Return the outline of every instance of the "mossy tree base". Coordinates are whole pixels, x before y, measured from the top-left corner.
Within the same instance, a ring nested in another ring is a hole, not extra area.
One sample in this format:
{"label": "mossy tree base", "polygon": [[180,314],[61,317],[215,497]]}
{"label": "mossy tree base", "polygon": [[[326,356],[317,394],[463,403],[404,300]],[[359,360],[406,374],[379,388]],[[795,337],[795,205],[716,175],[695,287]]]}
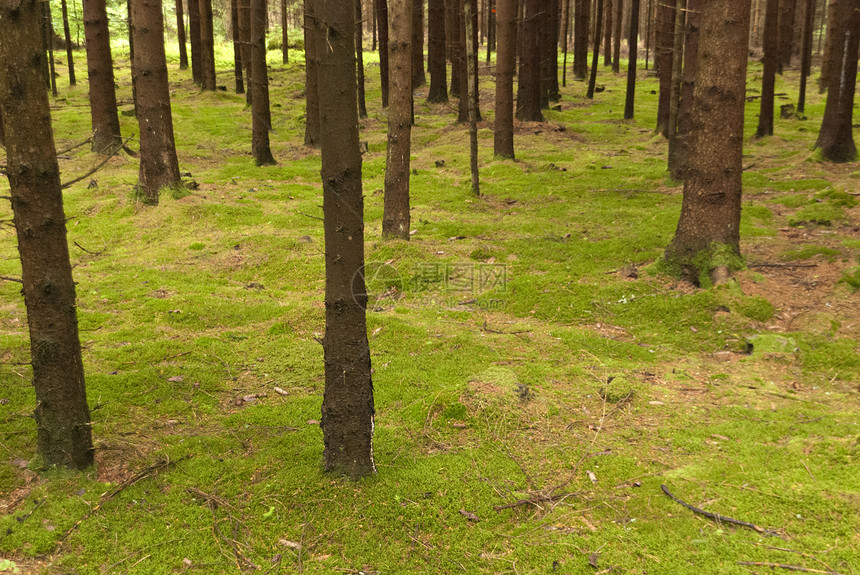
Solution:
{"label": "mossy tree base", "polygon": [[692,283],[698,287],[706,288],[726,282],[734,272],[746,268],[737,245],[713,243],[708,247],[697,250],[683,249],[674,241],[667,249],[663,256],[657,263],[657,270],[671,276],[681,278]]}

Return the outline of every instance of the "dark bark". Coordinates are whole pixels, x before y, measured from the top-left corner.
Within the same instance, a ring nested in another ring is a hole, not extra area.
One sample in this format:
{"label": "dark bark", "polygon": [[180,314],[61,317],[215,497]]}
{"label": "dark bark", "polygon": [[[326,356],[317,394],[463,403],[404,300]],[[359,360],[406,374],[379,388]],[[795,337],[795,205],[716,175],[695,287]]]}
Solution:
{"label": "dark bark", "polygon": [[132,72],[137,81],[138,96],[137,111],[140,135],[140,148],[139,187],[147,203],[158,204],[160,189],[167,187],[176,187],[182,184],[175,147],[167,69],[164,45],[164,30],[162,10],[162,0],[133,0],[132,5],[133,36],[137,48],[134,55]]}
{"label": "dark bark", "polygon": [[214,40],[213,21],[212,0],[198,0],[199,4],[200,16],[199,24],[200,40],[201,78],[201,86],[203,90],[216,90],[216,77],[214,53]]}
{"label": "dark bark", "polygon": [[796,0],[780,0],[779,7],[779,20],[778,43],[777,73],[782,74],[783,68],[789,66],[791,61],[794,36],[795,36],[795,24]]}
{"label": "dark bark", "polygon": [[70,86],[76,85],[76,80],[73,56],[73,46],[71,38],[68,14],[67,4],[66,0],[61,0],[61,6],[63,21],[64,33],[67,55],[67,60],[69,75],[69,82]]}
{"label": "dark bark", "polygon": [[668,0],[664,0],[658,3],[657,16],[657,53],[655,57],[655,66],[659,66],[659,94],[656,132],[666,137],[669,133],[669,110],[670,104],[674,36],[675,10]]}
{"label": "dark bark", "polygon": [[524,4],[524,15],[523,19],[521,56],[519,64],[517,102],[516,117],[523,121],[543,121],[540,102],[539,24],[540,0],[522,0]]}
{"label": "dark bark", "polygon": [[412,0],[413,4],[412,15],[411,33],[412,37],[411,41],[412,59],[412,73],[413,90],[426,84],[426,80],[424,64],[424,28],[423,23],[424,19],[423,0]]}
{"label": "dark bark", "polygon": [[252,154],[258,166],[276,164],[270,148],[269,135],[271,128],[271,122],[266,55],[266,0],[251,0],[251,17],[250,21],[252,81],[251,85],[252,95]]}
{"label": "dark bark", "polygon": [[684,54],[684,61],[676,135],[670,140],[669,163],[670,174],[677,180],[685,180],[689,157],[692,123],[692,107],[698,58],[699,30],[702,0],[687,0],[685,41],[683,50]]}
{"label": "dark bark", "polygon": [[46,25],[47,23],[45,12],[46,5],[44,0],[39,3],[40,14],[39,27],[41,46],[39,54],[39,63],[43,79],[47,88],[51,88],[51,79],[48,58],[47,54],[49,49],[48,34]]}
{"label": "dark bark", "polygon": [[450,96],[459,98],[461,94],[462,75],[461,71],[464,65],[461,54],[461,49],[462,22],[460,6],[461,0],[446,0],[446,9],[448,17],[449,31],[447,35],[449,56],[451,63],[451,73]]}
{"label": "dark bark", "polygon": [[9,180],[12,210],[22,271],[22,289],[27,313],[36,404],[34,413],[37,431],[37,449],[44,463],[77,469],[89,468],[95,461],[76,313],[76,299],[68,248],[59,170],[52,130],[48,100],[38,60],[41,48],[39,40],[40,8],[36,0],[23,0],[15,3],[5,2],[0,6],[0,107],[7,145],[5,172]]}
{"label": "dark bark", "polygon": [[672,76],[670,94],[668,131],[669,147],[669,171],[673,170],[673,157],[676,145],[675,137],[677,133],[677,127],[680,102],[684,55],[684,44],[686,15],[685,10],[686,0],[675,0],[675,22],[673,36],[672,69]]}
{"label": "dark bark", "polygon": [[596,12],[593,47],[594,51],[588,87],[586,95],[587,99],[593,99],[594,95],[596,81],[602,31],[604,0],[596,0]]}
{"label": "dark bark", "polygon": [[[304,0],[305,57],[306,61],[305,71],[306,83],[305,145],[311,147],[318,147],[320,143],[320,103],[318,83],[319,74],[318,69],[318,44],[312,34],[316,19],[314,11],[317,6],[317,0]],[[379,4],[384,4],[387,0],[379,0]],[[382,42],[382,33],[380,29],[380,46]]]}
{"label": "dark bark", "polygon": [[[135,57],[135,45],[133,36],[133,24],[132,20],[133,16],[132,12],[132,4],[131,0],[126,0],[127,18],[126,16],[127,32],[128,32],[127,37],[129,45],[129,55],[132,68]],[[137,79],[134,73],[132,73],[131,78],[132,100],[134,117],[137,117]]]}
{"label": "dark bark", "polygon": [[[833,30],[839,26],[836,22],[836,12],[838,5],[838,0],[828,0],[825,15],[826,13],[827,30],[821,66],[819,81],[819,92],[824,93],[827,89],[830,79],[830,72],[832,63],[841,57],[838,53],[839,49],[835,44]],[[822,29],[824,26],[824,22],[822,22]]]}
{"label": "dark bark", "polygon": [[759,119],[756,137],[762,137],[774,134],[774,103],[775,81],[779,45],[778,36],[779,0],[767,0],[764,29],[764,48],[762,86]]}
{"label": "dark bark", "polygon": [[377,0],[378,51],[379,58],[381,89],[381,103],[383,108],[388,107],[389,93],[388,32],[388,0]]}
{"label": "dark bark", "polygon": [[[474,101],[477,121],[480,122],[482,119],[479,106],[479,90],[478,86],[479,80],[478,70],[479,62],[478,28],[478,11],[473,9],[471,18],[464,21],[471,21],[472,31],[472,41],[471,43],[473,51],[471,57],[466,59],[466,67],[465,72],[468,73],[469,60],[474,65],[476,72],[474,76],[476,100]],[[468,91],[468,79],[467,77],[466,87]],[[468,55],[464,53],[464,58]],[[467,45],[464,42],[464,47]],[[472,5],[474,9],[475,4]]]}
{"label": "dark bark", "polygon": [[186,41],[183,8],[183,0],[175,0],[175,8],[177,28],[177,37],[179,49],[180,62],[179,65],[180,69],[188,69],[188,57],[186,47]]}
{"label": "dark bark", "polygon": [[238,0],[230,0],[231,18],[231,28],[234,58],[234,68],[235,88],[236,94],[245,94],[243,74],[243,64],[239,22],[239,13]]}
{"label": "dark bark", "polygon": [[513,111],[513,79],[515,67],[516,51],[515,45],[517,0],[497,0],[496,29],[498,49],[497,53],[495,104],[494,143],[494,155],[503,158],[514,159]]}
{"label": "dark bark", "polygon": [[187,0],[190,45],[192,74],[193,82],[198,85],[202,83],[201,37],[200,34],[200,0]]}
{"label": "dark bark", "polygon": [[802,115],[805,111],[805,107],[807,87],[807,80],[811,73],[812,46],[813,34],[815,23],[816,0],[804,0],[804,10],[803,31],[801,53],[801,73],[798,102],[797,107],[797,113]]}
{"label": "dark bark", "polygon": [[362,9],[361,0],[353,0],[354,4],[356,28],[355,35],[356,75],[358,110],[360,119],[368,117],[366,106],[365,91],[365,80],[363,60],[363,42]]}
{"label": "dark bark", "polygon": [[478,98],[477,89],[477,40],[476,36],[477,28],[477,13],[475,0],[464,0],[465,22],[473,22],[472,26],[466,26],[466,39],[468,67],[467,71],[468,79],[468,95],[470,146],[470,170],[472,191],[476,196],[480,195],[478,163],[477,116],[477,102]]}
{"label": "dark bark", "polygon": [[[616,12],[614,26],[614,40],[612,60],[612,70],[615,74],[620,72],[620,52],[622,32],[622,28],[624,9],[624,0],[616,0]],[[633,57],[632,53],[637,48],[628,46],[630,54],[629,57]],[[636,18],[638,23],[639,17],[637,13]],[[633,17],[631,9],[631,19]],[[637,39],[638,37],[638,29],[637,31]],[[629,29],[628,34],[629,37]]]}
{"label": "dark bark", "polygon": [[374,408],[370,353],[366,331],[365,307],[367,299],[364,277],[364,221],[355,79],[353,10],[350,2],[324,2],[316,0],[319,19],[315,21],[313,34],[319,56],[318,79],[320,92],[327,95],[320,103],[321,144],[326,275],[325,297],[326,325],[323,341],[325,368],[325,388],[322,406],[321,426],[323,433],[325,470],[346,475],[354,479],[375,473],[372,444],[374,421]]}
{"label": "dark bark", "polygon": [[496,11],[495,0],[488,0],[487,5],[487,23],[486,62],[489,66],[491,62],[491,54],[496,48]]}
{"label": "dark bark", "polygon": [[654,18],[653,5],[653,0],[648,0],[648,3],[646,11],[646,18],[645,51],[645,70],[649,70],[649,58],[652,45],[652,31]]}
{"label": "dark bark", "polygon": [[280,6],[281,26],[282,54],[282,64],[289,64],[289,36],[288,29],[287,6],[286,0],[281,0]]}
{"label": "dark bark", "polygon": [[458,91],[459,95],[458,108],[458,123],[464,123],[468,122],[468,81],[467,68],[468,64],[466,46],[466,27],[472,24],[465,20],[464,0],[456,0],[457,7],[456,14],[456,20],[459,22],[458,31],[457,57],[456,62],[458,69],[459,87]]}
{"label": "dark bark", "polygon": [[370,7],[372,24],[372,45],[371,50],[375,52],[377,49],[377,40],[378,36],[377,29],[377,0],[373,0]]}
{"label": "dark bark", "polygon": [[590,27],[590,14],[591,0],[575,0],[574,29],[574,56],[573,71],[575,79],[585,79],[588,74],[588,34]]}
{"label": "dark bark", "polygon": [[409,186],[410,172],[412,102],[412,56],[414,52],[410,46],[414,36],[412,32],[414,3],[410,0],[405,1],[397,0],[392,3],[388,14],[389,32],[389,100],[387,153],[384,186],[384,210],[382,224],[382,233],[384,237],[408,240],[410,229]]}
{"label": "dark bark", "polygon": [[558,77],[558,59],[559,27],[559,0],[547,0],[545,3],[545,11],[543,19],[545,28],[548,32],[546,37],[547,45],[543,53],[547,63],[545,79],[546,85],[546,93],[548,102],[555,102],[561,99]]}
{"label": "dark bark", "polygon": [[604,66],[611,66],[612,62],[612,40],[614,11],[615,5],[613,4],[613,0],[605,0],[605,8],[603,41],[604,47]]}
{"label": "dark bark", "polygon": [[252,84],[253,80],[252,67],[251,31],[251,9],[250,0],[237,0],[238,22],[241,61],[244,73],[244,80],[247,87],[245,91],[246,99],[246,105],[250,106],[252,103],[253,93]]}
{"label": "dark bark", "polygon": [[689,168],[684,188],[681,214],[675,235],[664,256],[664,262],[698,285],[702,276],[717,279],[724,277],[740,265],[739,229],[740,225],[743,136],[746,71],[748,56],[747,40],[750,14],[750,0],[705,0],[702,4],[700,44],[698,54],[698,72],[694,91],[692,141]]}
{"label": "dark bark", "polygon": [[627,85],[626,90],[624,119],[634,119],[635,88],[637,71],[638,45],[639,17],[640,0],[631,0],[630,18],[631,22],[629,27],[628,46],[630,46],[629,55]]}
{"label": "dark bark", "polygon": [[50,4],[47,0],[43,1],[44,11],[45,27],[49,59],[49,63],[50,85],[53,97],[57,98],[58,94],[56,80],[54,49],[54,35],[53,21]]}
{"label": "dark bark", "polygon": [[443,103],[448,101],[447,83],[445,14],[445,7],[444,0],[429,0],[428,13],[428,68],[430,76],[430,83],[427,101],[434,103]]}
{"label": "dark bark", "polygon": [[568,42],[570,19],[570,10],[571,0],[562,0],[562,14],[561,35],[563,56],[562,75],[562,87],[566,87],[568,52]]}
{"label": "dark bark", "polygon": [[853,137],[853,112],[858,65],[858,49],[860,49],[860,8],[854,0],[837,0],[832,13],[834,19],[830,21],[830,34],[834,34],[833,45],[833,56],[827,89],[828,93],[823,119],[816,146],[821,148],[822,156],[829,161],[838,162],[848,162],[857,159],[857,150]]}
{"label": "dark bark", "polygon": [[83,0],[83,10],[86,44],[89,85],[89,95],[93,134],[92,149],[99,153],[112,153],[122,144],[118,117],[112,58],[111,53],[105,0]]}

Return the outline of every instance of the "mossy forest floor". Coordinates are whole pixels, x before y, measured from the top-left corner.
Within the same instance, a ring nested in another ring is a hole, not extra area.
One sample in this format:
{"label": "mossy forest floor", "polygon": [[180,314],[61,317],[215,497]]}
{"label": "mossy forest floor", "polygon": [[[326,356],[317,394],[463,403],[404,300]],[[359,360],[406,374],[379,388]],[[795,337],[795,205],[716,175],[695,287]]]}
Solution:
{"label": "mossy forest floor", "polygon": [[[775,137],[746,142],[742,231],[747,268],[731,284],[705,290],[648,272],[669,242],[679,215],[681,185],[666,178],[666,141],[654,135],[657,82],[642,71],[634,123],[621,121],[625,78],[600,67],[601,94],[587,102],[584,83],[569,80],[558,110],[546,112],[546,123],[517,125],[517,162],[492,159],[492,76],[482,70],[481,198],[469,194],[467,130],[455,124],[456,106],[425,104],[426,87],[417,91],[413,154],[411,241],[380,240],[386,133],[375,61],[367,57],[369,118],[362,121],[367,253],[373,299],[368,315],[377,411],[375,446],[378,475],[356,483],[322,474],[321,399],[324,266],[319,152],[303,147],[303,66],[270,58],[276,166],[257,168],[250,157],[250,113],[236,94],[224,45],[218,83],[231,90],[202,94],[172,60],[172,102],[181,168],[200,186],[183,194],[165,192],[157,208],[135,199],[138,161],[124,154],[64,193],[98,465],[87,474],[37,470],[25,311],[18,284],[0,281],[0,571],[73,574],[174,573],[767,573],[769,562],[848,574],[860,572],[860,355],[858,166],[822,163],[813,148],[824,100],[813,92],[806,119],[777,120]],[[86,84],[70,90],[61,64],[61,98],[51,101],[58,149],[85,140],[90,128]],[[662,493],[661,483],[692,505],[773,531],[764,533],[711,520],[683,508]],[[85,172],[100,160],[83,147],[60,158],[64,182]],[[6,224],[0,236],[0,276],[20,274],[13,230]],[[121,53],[117,59],[121,109],[130,110],[129,61]],[[779,104],[796,101],[797,71],[778,80]],[[758,95],[760,65],[752,64],[748,96]],[[747,109],[747,134],[754,134],[758,101]],[[138,132],[134,117],[122,115],[124,135]],[[2,202],[0,222],[12,216],[7,202]]]}

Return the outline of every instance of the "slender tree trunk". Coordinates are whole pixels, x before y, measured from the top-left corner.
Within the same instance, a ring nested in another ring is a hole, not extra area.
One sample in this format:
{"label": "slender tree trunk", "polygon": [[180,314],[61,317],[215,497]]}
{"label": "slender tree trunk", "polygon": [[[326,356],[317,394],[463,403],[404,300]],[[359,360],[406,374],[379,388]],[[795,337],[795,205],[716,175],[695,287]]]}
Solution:
{"label": "slender tree trunk", "polygon": [[631,0],[631,5],[630,16],[631,22],[629,28],[628,44],[629,48],[628,74],[627,81],[625,104],[624,119],[634,119],[635,90],[637,71],[638,45],[639,17],[640,0]]}
{"label": "slender tree trunk", "polygon": [[246,105],[251,107],[253,96],[253,87],[251,33],[251,9],[250,0],[237,0],[238,23],[241,61],[244,72],[244,80],[247,87],[245,91],[246,99]]}
{"label": "slender tree trunk", "polygon": [[99,153],[112,153],[122,144],[118,117],[116,96],[105,0],[83,0],[83,11],[86,43],[89,86],[89,95],[93,133],[92,150]]}
{"label": "slender tree trunk", "polygon": [[604,52],[604,66],[611,66],[612,62],[612,37],[614,22],[613,23],[614,11],[614,7],[613,0],[605,0],[605,5],[604,30],[603,34]]}
{"label": "slender tree trunk", "polygon": [[[130,61],[133,69],[133,64],[135,57],[135,45],[133,35],[133,24],[132,20],[133,16],[132,5],[131,0],[126,0],[126,6],[127,12],[126,16],[127,32],[127,36],[129,47],[129,53]],[[131,78],[132,100],[134,117],[137,117],[137,79],[134,73],[132,73]]]}
{"label": "slender tree trunk", "polygon": [[353,0],[355,8],[355,20],[356,24],[355,39],[356,69],[357,97],[359,118],[368,118],[366,106],[365,93],[365,81],[363,59],[363,46],[362,7],[361,0]]}
{"label": "slender tree trunk", "polygon": [[188,68],[188,59],[186,47],[186,40],[183,9],[183,0],[175,0],[175,8],[177,28],[177,35],[180,59],[179,67],[184,70]]}
{"label": "slender tree trunk", "polygon": [[701,32],[698,59],[698,73],[694,92],[692,142],[689,170],[684,189],[681,214],[675,236],[664,256],[664,263],[698,285],[703,276],[717,283],[741,265],[739,241],[745,88],[748,54],[748,35],[750,12],[750,0],[706,0],[702,3]]}
{"label": "slender tree trunk", "polygon": [[828,92],[823,119],[816,146],[821,148],[823,158],[835,162],[848,162],[857,159],[857,150],[853,137],[853,112],[858,66],[858,49],[860,49],[860,8],[854,0],[836,0],[829,33],[834,35],[833,44],[833,59],[830,65]]}
{"label": "slender tree trunk", "polygon": [[654,18],[653,5],[653,0],[648,0],[648,5],[646,11],[647,15],[645,41],[645,70],[649,70],[649,60],[652,44],[652,31]]}
{"label": "slender tree trunk", "polygon": [[[612,59],[612,70],[615,74],[620,72],[620,54],[624,8],[624,0],[616,0],[616,8],[613,52]],[[637,49],[637,47],[628,46],[629,53]],[[636,16],[637,22],[639,18],[638,13]],[[632,9],[631,11],[631,19],[632,17]],[[637,31],[637,39],[638,37],[638,29]]]}
{"label": "slender tree trunk", "polygon": [[669,133],[669,117],[671,97],[671,89],[674,36],[675,10],[668,0],[664,0],[658,3],[657,14],[657,40],[656,44],[658,52],[655,56],[655,65],[659,65],[659,93],[657,123],[656,132],[668,138]]}
{"label": "slender tree trunk", "polygon": [[286,0],[281,0],[280,9],[281,22],[282,40],[282,64],[289,64],[289,36],[288,29],[287,6]]}
{"label": "slender tree trunk", "polygon": [[[482,119],[479,104],[479,90],[478,86],[479,80],[478,70],[479,62],[479,50],[477,30],[478,24],[478,14],[476,10],[473,11],[471,20],[472,26],[472,43],[473,53],[471,58],[475,67],[476,73],[474,78],[476,99],[475,102],[476,118],[479,123]],[[468,59],[466,65],[465,72],[468,73]],[[468,56],[468,48],[464,55],[464,56]],[[468,89],[468,80],[465,87]],[[475,5],[473,3],[473,10]]]}
{"label": "slender tree trunk", "polygon": [[69,74],[69,82],[70,86],[76,86],[76,80],[73,56],[73,48],[70,31],[68,16],[67,4],[66,0],[61,0],[61,5],[63,20],[65,44],[66,42],[67,59]]}
{"label": "slender tree trunk", "polygon": [[181,186],[181,179],[175,147],[166,59],[164,45],[164,26],[162,10],[162,0],[132,0],[133,35],[137,49],[134,56],[132,73],[137,80],[138,93],[137,112],[140,135],[140,150],[139,187],[147,203],[157,204],[161,188]]}
{"label": "slender tree trunk", "polygon": [[[838,28],[840,24],[836,18],[836,11],[838,7],[838,0],[828,0],[826,12],[827,31],[819,79],[819,92],[823,93],[827,90],[830,80],[831,65],[835,60],[839,60],[842,57],[836,53],[842,48],[836,46],[835,39],[836,35],[832,31]],[[822,29],[824,26],[824,22],[822,22]]]}
{"label": "slender tree trunk", "polygon": [[[320,76],[318,69],[319,56],[317,52],[319,48],[319,44],[314,37],[312,31],[317,26],[315,10],[318,5],[316,0],[304,0],[304,16],[306,72],[306,110],[305,135],[304,142],[307,147],[320,147],[320,104],[318,80]],[[382,31],[380,31],[380,47],[382,44]],[[384,4],[387,0],[379,0],[380,4]]]}
{"label": "slender tree trunk", "polygon": [[459,86],[458,117],[457,122],[464,124],[468,122],[468,76],[467,72],[468,62],[466,44],[466,28],[470,26],[471,22],[466,21],[464,15],[464,0],[456,0],[457,7],[456,12],[456,19],[458,23],[459,39],[457,46],[457,59]]}
{"label": "slender tree trunk", "polygon": [[461,69],[464,64],[461,57],[460,42],[460,37],[462,33],[462,24],[460,16],[460,0],[445,0],[448,22],[449,34],[447,34],[448,44],[451,66],[451,81],[449,92],[451,97],[459,98],[461,94]]}
{"label": "slender tree trunk", "polygon": [[573,71],[575,79],[585,79],[588,74],[588,37],[590,18],[590,10],[591,0],[575,0],[574,31],[574,58]]}
{"label": "slender tree trunk", "polygon": [[792,54],[792,45],[794,37],[795,24],[796,0],[780,0],[779,9],[779,21],[778,44],[777,73],[782,74],[784,67],[789,67]]}
{"label": "slender tree trunk", "polygon": [[39,31],[40,35],[41,47],[39,54],[39,60],[40,68],[46,88],[51,88],[51,81],[48,57],[48,48],[47,19],[45,15],[45,0],[41,0],[39,4],[40,14],[39,25],[40,23]]}
{"label": "slender tree trunk", "polygon": [[50,4],[49,0],[45,0],[43,4],[44,6],[45,26],[49,59],[50,81],[50,85],[53,97],[58,97],[58,93],[56,81],[55,62],[53,46],[54,46],[54,35],[53,21]]}
{"label": "slender tree trunk", "polygon": [[495,49],[495,41],[496,25],[495,21],[496,13],[495,0],[489,0],[487,3],[487,40],[486,45],[487,49],[486,54],[486,62],[489,66],[491,62],[491,54]]}
{"label": "slender tree trunk", "polygon": [[473,16],[477,16],[475,5],[475,0],[464,0],[465,22],[473,22],[473,25],[466,25],[466,41],[468,68],[467,72],[468,78],[469,127],[470,135],[470,167],[472,191],[476,196],[480,196],[480,189],[478,165],[477,113],[477,52],[475,39],[476,25]]}
{"label": "slender tree trunk", "polygon": [[550,28],[548,16],[550,9],[549,4],[549,0],[539,0],[540,4],[538,15],[539,44],[540,80],[540,103],[541,109],[549,109],[549,101],[551,73],[550,68],[552,48],[550,37]]}
{"label": "slender tree trunk", "polygon": [[774,127],[774,102],[775,82],[778,54],[778,25],[779,9],[778,0],[767,0],[764,30],[764,48],[762,86],[759,119],[756,137],[760,138],[766,136],[773,135]]}
{"label": "slender tree trunk", "polygon": [[413,63],[411,41],[415,39],[412,32],[414,3],[410,0],[393,0],[388,13],[389,35],[389,63],[390,67],[388,140],[384,189],[384,209],[382,225],[382,235],[386,237],[408,240],[410,229],[409,185],[410,173],[412,98],[412,69]]}
{"label": "slender tree trunk", "polygon": [[594,51],[588,87],[586,97],[593,100],[595,89],[602,31],[604,0],[596,0],[596,14],[593,45]]}
{"label": "slender tree trunk", "polygon": [[568,56],[568,42],[570,18],[570,6],[571,0],[562,0],[562,29],[561,33],[562,39],[563,63],[562,68],[562,87],[566,87],[567,66]]}
{"label": "slender tree trunk", "polygon": [[188,13],[192,76],[193,82],[198,85],[202,84],[203,73],[202,70],[203,66],[202,61],[202,53],[200,29],[200,4],[201,0],[187,0]]}
{"label": "slender tree trunk", "polygon": [[517,102],[516,117],[522,121],[531,121],[542,122],[543,118],[540,106],[540,91],[539,60],[540,56],[539,47],[539,22],[540,0],[523,0],[525,7],[522,34],[522,51],[519,63]]}
{"label": "slender tree trunk", "polygon": [[559,0],[549,0],[546,4],[546,9],[544,18],[545,26],[548,31],[547,40],[547,48],[545,52],[545,57],[548,61],[547,72],[547,94],[549,102],[556,102],[561,99],[560,88],[558,78],[558,55],[559,33]]}
{"label": "slender tree trunk", "polygon": [[675,18],[673,38],[672,67],[672,76],[670,93],[668,133],[669,145],[669,171],[673,171],[675,161],[673,157],[676,152],[676,137],[681,94],[681,88],[684,58],[685,18],[685,0],[676,0],[675,11]]}
{"label": "slender tree trunk", "polygon": [[378,36],[377,31],[377,0],[372,0],[371,7],[370,7],[372,23],[372,46],[371,50],[375,52],[377,49],[377,40]]}
{"label": "slender tree trunk", "polygon": [[325,388],[322,406],[321,428],[323,433],[325,470],[346,475],[354,479],[375,473],[372,444],[374,421],[374,408],[370,353],[367,336],[365,310],[367,299],[364,277],[364,221],[355,79],[353,6],[348,2],[317,1],[318,19],[313,22],[313,38],[319,58],[319,92],[327,95],[320,103],[321,144],[326,273],[326,290],[325,294],[326,326],[323,341],[325,368]]}
{"label": "slender tree trunk", "polygon": [[22,289],[27,313],[36,404],[34,414],[37,432],[37,449],[45,464],[80,469],[90,467],[95,460],[76,313],[76,297],[69,256],[59,170],[52,130],[48,98],[44,90],[44,79],[39,67],[41,11],[37,0],[0,3],[0,107],[7,145],[5,173],[9,181],[12,210],[22,271]]}
{"label": "slender tree trunk", "polygon": [[446,53],[445,9],[444,0],[429,0],[428,13],[428,67],[430,75],[430,83],[427,101],[433,103],[442,103],[448,101],[447,84]]}
{"label": "slender tree trunk", "polygon": [[200,26],[201,86],[203,90],[216,90],[216,76],[214,54],[214,42],[213,21],[212,0],[198,0],[200,13],[199,28]]}
{"label": "slender tree trunk", "polygon": [[669,167],[671,176],[678,181],[686,178],[686,173],[689,163],[691,132],[693,124],[692,108],[697,70],[700,18],[703,0],[687,0],[685,41],[683,49],[684,59],[676,133],[670,141]]}
{"label": "slender tree trunk", "polygon": [[804,0],[804,17],[801,56],[801,73],[798,102],[797,107],[797,113],[802,115],[805,111],[805,107],[807,86],[807,80],[811,73],[812,46],[813,34],[815,20],[816,0]]}
{"label": "slender tree trunk", "polygon": [[494,140],[494,155],[501,158],[514,159],[513,111],[513,81],[516,59],[516,49],[515,45],[517,0],[497,0],[497,55],[496,76]]}
{"label": "slender tree trunk", "polygon": [[423,23],[424,19],[423,0],[412,0],[413,4],[411,32],[412,36],[411,44],[412,54],[412,72],[413,90],[426,84],[426,80],[424,64],[424,28]]}
{"label": "slender tree trunk", "polygon": [[389,56],[388,37],[388,0],[377,0],[378,41],[378,46],[381,87],[381,101],[383,109],[388,106],[389,96],[389,64],[388,60]]}
{"label": "slender tree trunk", "polygon": [[271,120],[266,57],[266,0],[251,0],[251,17],[250,21],[252,81],[251,85],[252,95],[252,154],[258,166],[267,165],[272,165],[276,163],[270,148],[269,133],[271,129]]}
{"label": "slender tree trunk", "polygon": [[231,27],[234,58],[234,66],[235,88],[236,94],[245,94],[243,74],[243,64],[239,20],[239,11],[238,0],[230,0],[231,16]]}

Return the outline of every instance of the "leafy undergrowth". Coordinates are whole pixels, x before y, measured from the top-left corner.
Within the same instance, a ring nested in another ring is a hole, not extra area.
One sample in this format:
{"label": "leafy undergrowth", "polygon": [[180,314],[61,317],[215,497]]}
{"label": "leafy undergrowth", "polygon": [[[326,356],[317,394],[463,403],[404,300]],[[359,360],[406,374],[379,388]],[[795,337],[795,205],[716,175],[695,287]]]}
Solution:
{"label": "leafy undergrowth", "polygon": [[[857,230],[857,166],[822,164],[811,149],[824,104],[818,94],[809,94],[808,120],[778,121],[775,137],[747,143],[742,234],[749,267],[730,285],[703,291],[641,269],[659,257],[678,221],[681,186],[665,176],[666,142],[655,136],[656,82],[644,73],[637,90],[637,121],[620,121],[625,79],[600,69],[605,91],[587,103],[582,82],[571,82],[545,123],[517,125],[517,162],[492,159],[492,76],[482,75],[481,173],[483,197],[469,196],[466,132],[454,123],[455,105],[427,105],[418,91],[413,147],[411,242],[380,241],[386,117],[379,106],[378,65],[367,55],[369,118],[362,121],[368,270],[372,299],[368,319],[375,374],[377,476],[355,483],[321,473],[321,404],[324,266],[318,153],[302,146],[303,70],[298,64],[271,67],[275,167],[256,168],[250,155],[250,114],[241,95],[198,92],[187,72],[170,67],[179,162],[200,186],[184,195],[165,193],[158,208],[134,201],[137,160],[123,155],[65,193],[98,466],[87,474],[36,471],[26,319],[17,284],[0,282],[0,375],[2,379],[0,501],[0,569],[53,573],[223,573],[238,570],[272,573],[607,573],[746,573],[763,569],[738,562],[771,562],[854,574],[860,561],[858,382]],[[55,136],[61,149],[86,138],[89,125],[85,84],[55,102]],[[664,496],[661,483],[691,505],[762,527],[766,533],[706,519]],[[82,147],[60,161],[65,181],[95,165],[98,159]],[[0,276],[20,274],[13,234],[4,230],[0,243]],[[119,60],[120,99],[131,101],[127,60]],[[797,74],[788,71],[776,90],[794,97]],[[753,134],[757,108],[749,104],[746,133]],[[124,134],[137,132],[133,117],[122,116]],[[233,86],[225,59],[218,83]]]}

